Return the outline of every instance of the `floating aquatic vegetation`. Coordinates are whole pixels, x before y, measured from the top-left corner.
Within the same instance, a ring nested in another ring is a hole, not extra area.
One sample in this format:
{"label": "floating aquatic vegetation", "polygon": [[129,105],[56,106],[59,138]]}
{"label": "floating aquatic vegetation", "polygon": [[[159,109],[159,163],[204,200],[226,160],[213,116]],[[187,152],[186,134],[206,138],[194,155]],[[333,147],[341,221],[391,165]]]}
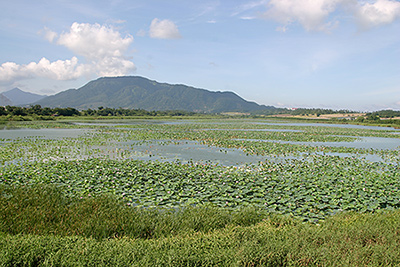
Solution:
{"label": "floating aquatic vegetation", "polygon": [[[308,220],[318,220],[342,211],[373,212],[382,209],[396,209],[400,207],[400,192],[399,147],[384,149],[365,147],[346,147],[341,144],[358,142],[366,137],[399,140],[400,136],[394,130],[380,129],[293,125],[256,124],[250,121],[199,122],[193,121],[182,123],[141,123],[125,125],[80,125],[54,122],[21,124],[16,126],[35,128],[44,128],[43,133],[39,130],[18,138],[5,138],[0,135],[0,184],[23,185],[41,183],[59,184],[67,195],[75,197],[88,197],[99,194],[111,193],[119,197],[128,204],[143,207],[173,207],[210,204],[223,207],[257,206],[272,212],[288,214]],[[54,136],[44,133],[59,127],[75,130],[73,135],[67,133]],[[205,157],[197,157],[201,152]],[[375,156],[375,161],[367,160]]]}

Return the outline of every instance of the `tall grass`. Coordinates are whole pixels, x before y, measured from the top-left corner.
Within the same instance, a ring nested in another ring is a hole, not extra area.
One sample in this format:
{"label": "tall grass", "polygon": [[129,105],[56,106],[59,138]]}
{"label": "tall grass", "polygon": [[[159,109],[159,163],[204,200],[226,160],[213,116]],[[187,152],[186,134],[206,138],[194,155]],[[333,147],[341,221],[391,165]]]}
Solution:
{"label": "tall grass", "polygon": [[63,196],[57,188],[46,186],[36,186],[28,188],[2,187],[0,193],[0,266],[395,266],[400,264],[400,212],[396,211],[371,214],[347,213],[339,214],[317,224],[303,223],[288,217],[269,215],[260,210],[250,209],[235,211],[210,207],[190,207],[179,210],[138,209],[127,206],[110,196],[82,199],[70,199]]}
{"label": "tall grass", "polygon": [[223,228],[228,225],[245,226],[253,225],[269,217],[265,211],[250,208],[236,210],[220,209],[212,206],[198,207],[187,207],[176,210],[172,209],[145,209],[128,206],[112,195],[104,195],[93,198],[75,199],[65,197],[57,187],[46,185],[37,185],[30,187],[0,187],[0,231],[11,234],[48,234],[65,236],[74,235],[99,239],[119,237],[141,238],[145,239],[169,236],[183,233],[204,232]]}

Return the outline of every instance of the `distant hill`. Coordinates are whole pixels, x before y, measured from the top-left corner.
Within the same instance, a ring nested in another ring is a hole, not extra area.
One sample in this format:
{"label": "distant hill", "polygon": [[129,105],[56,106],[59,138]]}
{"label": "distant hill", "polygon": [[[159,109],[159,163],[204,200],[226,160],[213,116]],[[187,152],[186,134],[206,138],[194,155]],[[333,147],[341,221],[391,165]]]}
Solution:
{"label": "distant hill", "polygon": [[[0,105],[6,106],[4,105],[16,106],[28,104],[38,101],[48,96],[43,95],[40,95],[28,92],[23,91],[18,88],[14,88],[14,89],[4,92],[0,95],[0,101],[3,102],[2,99],[7,104],[0,103]],[[7,102],[5,98],[9,100]]]}
{"label": "distant hill", "polygon": [[0,106],[5,106],[10,105],[10,106],[12,105],[12,101],[4,95],[5,94],[0,93]]}
{"label": "distant hill", "polygon": [[126,76],[122,77],[110,77],[100,78],[90,82],[78,89],[70,89],[37,101],[35,104],[39,104],[44,107],[71,107],[79,109],[97,109],[98,107],[121,108],[152,110],[158,111],[165,110],[180,110],[196,112],[216,113],[225,112],[249,112],[274,108],[247,101],[232,92],[214,92],[203,89],[199,89],[184,85],[174,85],[165,83],[161,83],[137,76]]}

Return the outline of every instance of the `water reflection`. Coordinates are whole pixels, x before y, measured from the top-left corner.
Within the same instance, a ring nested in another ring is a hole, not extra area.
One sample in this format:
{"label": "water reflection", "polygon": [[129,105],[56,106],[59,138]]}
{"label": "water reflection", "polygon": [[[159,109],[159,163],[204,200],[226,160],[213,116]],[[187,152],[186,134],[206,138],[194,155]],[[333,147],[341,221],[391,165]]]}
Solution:
{"label": "water reflection", "polygon": [[12,140],[16,139],[31,138],[55,139],[70,138],[76,138],[83,135],[90,130],[86,129],[56,129],[52,128],[48,129],[38,129],[21,128],[17,129],[6,129],[0,130],[0,139],[8,139]]}
{"label": "water reflection", "polygon": [[261,161],[265,161],[266,157],[264,156],[248,155],[239,149],[211,147],[199,143],[195,141],[156,141],[148,142],[144,145],[137,141],[131,141],[130,149],[136,153],[130,158],[145,160],[153,159],[151,160],[172,161],[179,160],[183,162],[191,161],[200,162],[210,161],[222,165],[242,165],[248,163],[257,163]]}

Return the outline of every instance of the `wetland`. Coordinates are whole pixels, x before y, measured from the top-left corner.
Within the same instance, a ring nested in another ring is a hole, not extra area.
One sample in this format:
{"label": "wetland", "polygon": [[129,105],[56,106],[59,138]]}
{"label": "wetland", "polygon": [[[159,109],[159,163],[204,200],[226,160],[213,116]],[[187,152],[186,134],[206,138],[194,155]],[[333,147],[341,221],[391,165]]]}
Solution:
{"label": "wetland", "polygon": [[269,212],[290,215],[305,221],[317,222],[331,215],[347,211],[368,212],[397,209],[400,205],[400,190],[399,167],[400,137],[398,129],[355,125],[313,124],[260,119],[182,120],[81,121],[15,122],[0,131],[0,183],[8,186],[46,184],[57,185],[67,197],[84,198],[110,193],[130,206],[140,207],[179,208],[187,206],[202,206],[206,205],[234,209],[246,207],[255,207]]}

